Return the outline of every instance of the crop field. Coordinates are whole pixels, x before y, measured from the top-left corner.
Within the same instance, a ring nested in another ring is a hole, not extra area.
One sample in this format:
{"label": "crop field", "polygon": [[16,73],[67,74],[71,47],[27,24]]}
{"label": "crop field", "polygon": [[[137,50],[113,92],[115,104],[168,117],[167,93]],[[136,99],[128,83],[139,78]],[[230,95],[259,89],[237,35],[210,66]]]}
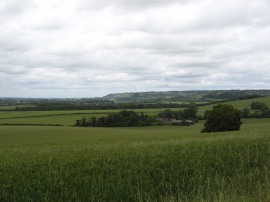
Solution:
{"label": "crop field", "polygon": [[[83,116],[87,117],[96,116],[96,117],[105,116],[110,113],[121,111],[118,109],[114,110],[73,110],[51,111],[0,111],[0,124],[50,124],[67,125],[69,126],[74,125],[76,119],[81,119]],[[159,108],[157,109],[135,109],[134,111],[138,112],[142,112],[148,115],[155,115],[165,110],[165,108]],[[175,108],[171,110],[173,110],[177,111],[184,109],[182,108]]]}
{"label": "crop field", "polygon": [[0,126],[0,201],[152,201],[270,201],[270,119],[246,119],[240,131],[208,134],[201,134],[202,124],[197,124],[192,126],[172,127],[167,126],[123,128],[92,128],[37,126]]}
{"label": "crop field", "polygon": [[[2,109],[3,111],[0,111],[0,124],[32,124],[55,125],[59,125],[70,126],[74,125],[76,119],[80,119],[84,116],[86,117],[97,116],[95,117],[105,116],[109,113],[121,111],[119,109],[103,110],[63,110],[57,111],[59,110],[51,111],[5,111]],[[245,100],[225,102],[225,103],[230,104],[237,108],[241,110],[244,108],[250,108],[250,104],[257,101],[259,102],[263,102],[270,106],[270,96],[265,98],[261,98]],[[137,112],[142,112],[148,115],[156,115],[161,112],[167,108],[155,108],[153,109],[131,109]],[[203,106],[199,107],[198,115],[203,115],[205,111],[213,108],[214,104],[212,105]],[[173,111],[183,110],[183,108],[172,108]],[[12,106],[8,106],[8,109],[12,109]],[[1,110],[1,106],[0,109]]]}

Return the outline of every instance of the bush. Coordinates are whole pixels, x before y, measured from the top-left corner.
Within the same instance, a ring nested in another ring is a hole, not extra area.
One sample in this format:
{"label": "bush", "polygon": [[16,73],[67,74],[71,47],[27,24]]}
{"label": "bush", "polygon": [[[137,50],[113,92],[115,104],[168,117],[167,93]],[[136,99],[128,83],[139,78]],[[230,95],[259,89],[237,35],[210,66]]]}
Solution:
{"label": "bush", "polygon": [[200,132],[218,132],[231,131],[235,131],[239,130],[242,123],[241,120],[241,113],[237,108],[236,110],[233,106],[226,104],[220,104],[213,107],[213,110],[209,111],[206,123],[204,125],[204,129]]}

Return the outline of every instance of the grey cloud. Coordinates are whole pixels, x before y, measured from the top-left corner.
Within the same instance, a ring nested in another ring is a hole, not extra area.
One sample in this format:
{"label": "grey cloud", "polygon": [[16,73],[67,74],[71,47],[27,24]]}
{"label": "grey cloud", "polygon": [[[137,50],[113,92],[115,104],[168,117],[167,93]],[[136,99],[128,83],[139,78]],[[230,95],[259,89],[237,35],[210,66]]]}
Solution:
{"label": "grey cloud", "polygon": [[28,72],[28,70],[23,66],[5,66],[3,67],[4,66],[0,67],[0,72],[5,74],[16,75],[24,74]]}
{"label": "grey cloud", "polygon": [[180,4],[178,3],[184,4],[188,2],[188,0],[128,0],[130,1],[122,0],[113,0],[109,2],[106,0],[101,0],[97,1],[93,0],[79,0],[80,4],[78,4],[78,9],[94,11],[92,10],[102,10],[107,8],[111,8],[115,9],[119,12],[134,11],[149,9],[149,8],[153,9],[153,8],[165,6],[173,4]]}
{"label": "grey cloud", "polygon": [[128,1],[122,0],[116,0],[115,2],[117,6],[124,8],[124,9],[135,10],[135,11],[139,9],[154,9],[152,8],[167,6],[173,4],[183,4],[189,2],[186,0],[132,0]]}
{"label": "grey cloud", "polygon": [[22,13],[26,11],[31,8],[35,7],[35,5],[34,1],[30,0],[2,0],[0,6],[0,15],[17,15]]}
{"label": "grey cloud", "polygon": [[188,63],[180,63],[170,64],[170,67],[174,67],[187,68],[198,68],[207,67],[205,68],[210,67],[217,67],[221,65],[221,63],[219,62],[192,62]]}
{"label": "grey cloud", "polygon": [[79,1],[69,0],[64,2],[55,0],[46,2],[24,1],[5,1],[6,5],[0,3],[0,20],[3,25],[0,28],[0,78],[1,86],[0,91],[2,96],[39,95],[67,97],[77,96],[79,97],[98,96],[113,92],[164,90],[179,90],[249,88],[269,88],[270,62],[269,58],[270,44],[268,39],[270,34],[270,2],[263,0],[253,0],[248,3],[243,0],[236,1],[230,0],[177,1],[173,0],[126,1],[122,0],[109,1],[83,0]]}
{"label": "grey cloud", "polygon": [[[226,1],[212,1],[204,0],[202,1],[189,1],[186,3],[186,7],[178,6],[182,4],[177,4],[174,8],[170,10],[170,13],[167,12],[166,7],[162,7],[161,9],[157,10],[154,9],[148,12],[143,18],[139,18],[130,22],[133,26],[125,28],[128,30],[136,30],[134,26],[147,32],[154,33],[160,32],[164,33],[186,33],[190,34],[192,32],[205,31],[221,30],[227,28],[250,27],[265,26],[269,25],[270,19],[269,11],[270,7],[270,3],[264,0],[247,2],[243,0],[236,1],[232,0]],[[181,16],[181,12],[185,12],[185,8],[188,12],[189,17]],[[142,21],[138,25],[138,19]],[[170,3],[166,4],[170,6]],[[156,23],[158,19],[160,21]],[[216,35],[212,36],[216,38]]]}
{"label": "grey cloud", "polygon": [[219,28],[222,27],[245,26],[249,26],[258,25],[270,17],[269,15],[270,3],[266,1],[252,1],[248,3],[245,1],[234,1],[215,1],[207,7],[206,6],[205,11],[201,11],[199,18],[195,25],[201,28],[208,28],[215,27]]}
{"label": "grey cloud", "polygon": [[[0,51],[3,53],[8,52],[18,52],[25,51],[31,47],[31,45],[26,42],[17,32],[17,34],[13,32],[7,32],[5,33],[6,30],[4,30],[1,32],[0,33]],[[1,30],[1,28],[0,27],[0,32]],[[15,54],[17,53],[13,53]]]}
{"label": "grey cloud", "polygon": [[45,22],[45,23],[36,27],[35,26],[35,30],[40,31],[56,31],[61,30],[65,28],[64,25],[64,23],[58,22],[50,23],[52,22]]}
{"label": "grey cloud", "polygon": [[187,72],[182,74],[178,74],[165,76],[164,75],[164,79],[168,81],[172,81],[176,80],[177,81],[179,79],[186,79],[192,81],[192,83],[196,82],[195,83],[199,81],[196,81],[193,79],[205,77],[208,74],[206,73],[198,73],[194,71],[195,72]]}

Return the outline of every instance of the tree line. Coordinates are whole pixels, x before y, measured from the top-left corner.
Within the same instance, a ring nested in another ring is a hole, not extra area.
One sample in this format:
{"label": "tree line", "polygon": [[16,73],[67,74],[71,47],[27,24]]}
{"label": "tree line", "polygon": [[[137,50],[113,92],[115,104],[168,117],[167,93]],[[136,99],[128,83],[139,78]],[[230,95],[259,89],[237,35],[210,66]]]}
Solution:
{"label": "tree line", "polygon": [[59,110],[97,110],[118,109],[138,109],[159,108],[183,108],[188,106],[188,104],[184,103],[180,104],[176,103],[101,103],[99,104],[88,104],[72,105],[67,104],[47,105],[39,105],[32,107],[16,107],[15,111],[40,111]]}
{"label": "tree line", "polygon": [[150,126],[153,124],[154,120],[153,118],[143,113],[137,113],[133,111],[124,110],[115,113],[111,113],[106,116],[99,117],[92,117],[88,118],[84,117],[82,119],[76,120],[75,126],[92,127],[122,127],[143,126]]}
{"label": "tree line", "polygon": [[156,125],[157,123],[156,119],[157,117],[162,118],[172,119],[191,120],[195,122],[198,120],[196,115],[198,110],[197,106],[194,104],[190,104],[187,109],[185,109],[182,111],[172,111],[171,109],[167,109],[160,113],[156,116],[150,116],[146,115],[143,113],[137,113],[133,111],[129,110],[123,110],[119,112],[114,113],[110,113],[106,116],[98,117],[88,117],[90,118],[83,117],[80,119],[76,120],[75,125],[75,126],[92,127],[120,127],[143,126],[147,126]]}
{"label": "tree line", "polygon": [[172,109],[167,109],[160,113],[158,115],[159,118],[173,118],[179,120],[191,120],[195,122],[198,120],[197,114],[198,110],[198,108],[195,103],[194,105],[193,103],[191,104],[189,104],[187,108],[183,110],[175,111],[170,110]]}

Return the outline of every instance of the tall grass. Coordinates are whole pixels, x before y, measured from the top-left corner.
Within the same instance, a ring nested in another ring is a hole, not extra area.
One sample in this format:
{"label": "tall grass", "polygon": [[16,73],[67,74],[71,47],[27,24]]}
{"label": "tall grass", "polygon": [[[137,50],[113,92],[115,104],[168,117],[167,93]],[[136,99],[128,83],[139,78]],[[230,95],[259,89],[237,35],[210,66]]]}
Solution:
{"label": "tall grass", "polygon": [[[0,136],[0,175],[0,201],[247,201],[265,201],[270,200],[269,186],[270,168],[270,147],[269,126],[262,128],[253,126],[262,126],[261,123],[254,123],[251,127],[245,126],[241,132],[203,134],[199,133],[200,128],[196,126],[190,127],[159,127],[123,129],[100,129],[37,127],[0,127],[4,131]],[[29,133],[25,137],[27,141],[17,141],[24,137],[11,131],[24,134]]]}

